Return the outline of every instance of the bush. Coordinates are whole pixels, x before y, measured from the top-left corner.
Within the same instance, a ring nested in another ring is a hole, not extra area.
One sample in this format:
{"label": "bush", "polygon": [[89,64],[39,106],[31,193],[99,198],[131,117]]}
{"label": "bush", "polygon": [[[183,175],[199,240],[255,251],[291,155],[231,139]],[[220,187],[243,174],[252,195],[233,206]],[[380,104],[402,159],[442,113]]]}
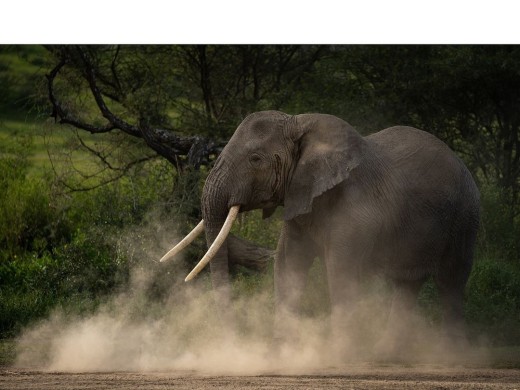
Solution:
{"label": "bush", "polygon": [[481,253],[488,258],[494,258],[505,259],[512,262],[520,263],[520,213],[515,217],[512,209],[507,200],[509,198],[499,188],[493,185],[481,185],[481,205],[482,211],[480,232],[478,250]]}
{"label": "bush", "polygon": [[496,344],[503,345],[520,345],[520,267],[516,264],[498,260],[482,258],[475,263],[468,285],[468,291],[466,303],[466,318],[472,333],[474,337],[484,337]]}
{"label": "bush", "polygon": [[60,303],[66,301],[62,286],[63,281],[62,277],[63,271],[60,263],[50,256],[46,255],[39,257],[34,254],[28,253],[15,258],[11,261],[3,261],[0,265],[0,279],[1,283],[0,294],[0,337],[13,336],[30,322],[47,315],[51,309]]}
{"label": "bush", "polygon": [[128,265],[123,255],[118,251],[113,238],[121,228],[139,224],[162,192],[158,187],[165,181],[157,180],[157,175],[135,172],[122,180],[88,193],[52,194],[51,179],[45,176],[29,174],[30,166],[27,159],[27,151],[30,147],[30,140],[3,147],[0,151],[0,167],[3,173],[0,178],[0,337],[12,335],[29,322],[46,315],[55,305],[92,307],[84,302],[95,302],[126,282],[129,274]]}
{"label": "bush", "polygon": [[8,256],[14,256],[26,251],[33,251],[41,254],[59,242],[68,232],[59,212],[52,207],[49,185],[44,177],[27,177],[29,167],[26,150],[30,145],[30,139],[22,139],[16,144],[9,146],[4,146],[0,151],[0,170],[2,174],[0,178],[0,217],[0,258]]}

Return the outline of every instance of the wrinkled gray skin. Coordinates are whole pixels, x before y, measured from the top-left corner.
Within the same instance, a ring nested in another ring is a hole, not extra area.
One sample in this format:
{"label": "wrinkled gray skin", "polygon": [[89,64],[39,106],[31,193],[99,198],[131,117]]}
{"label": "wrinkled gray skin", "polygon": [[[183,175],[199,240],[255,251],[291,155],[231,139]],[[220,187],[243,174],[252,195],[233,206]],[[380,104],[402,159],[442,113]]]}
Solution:
{"label": "wrinkled gray skin", "polygon": [[[443,306],[444,322],[453,337],[461,337],[463,318],[463,291],[470,272],[479,220],[479,193],[470,173],[459,158],[441,141],[428,133],[414,128],[399,126],[386,129],[363,138],[347,123],[337,117],[321,114],[288,115],[280,112],[268,111],[251,114],[241,123],[218,159],[205,184],[202,202],[208,245],[214,240],[231,206],[240,205],[242,211],[262,208],[265,216],[269,216],[277,206],[284,206],[284,224],[278,244],[275,266],[275,297],[277,317],[296,310],[313,259],[320,256],[326,267],[332,311],[333,329],[338,333],[356,298],[359,274],[381,272],[394,282],[396,288],[388,324],[398,321],[414,305],[421,285],[431,274],[438,288]],[[227,248],[225,244],[210,264],[212,280],[222,315],[233,327],[230,306]],[[277,336],[284,337],[283,320],[277,324]]]}

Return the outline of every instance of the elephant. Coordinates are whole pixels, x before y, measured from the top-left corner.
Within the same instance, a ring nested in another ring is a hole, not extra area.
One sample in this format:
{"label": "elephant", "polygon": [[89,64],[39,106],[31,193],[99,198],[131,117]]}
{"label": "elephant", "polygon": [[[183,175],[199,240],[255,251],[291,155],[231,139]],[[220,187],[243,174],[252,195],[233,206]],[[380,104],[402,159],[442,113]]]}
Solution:
{"label": "elephant", "polygon": [[[469,170],[448,146],[430,133],[407,126],[394,126],[363,137],[351,125],[339,118],[328,114],[310,114],[290,115],[275,110],[252,113],[243,120],[217,159],[205,182],[201,199],[203,222],[180,244],[181,248],[204,230],[210,250],[185,280],[191,280],[209,261],[213,286],[224,321],[233,321],[230,311],[230,289],[226,237],[237,213],[262,208],[263,217],[269,217],[278,206],[283,206],[283,225],[276,252],[274,271],[275,295],[275,318],[297,310],[311,264],[317,256],[324,262],[330,298],[333,329],[341,332],[341,323],[358,297],[359,275],[366,273],[381,273],[394,283],[394,290],[388,323],[396,321],[415,305],[420,288],[428,278],[432,277],[438,289],[443,309],[443,323],[448,334],[455,338],[464,337],[463,299],[465,286],[471,270],[479,222],[479,191]],[[162,260],[177,254],[175,247]],[[283,337],[283,325],[275,325]]]}

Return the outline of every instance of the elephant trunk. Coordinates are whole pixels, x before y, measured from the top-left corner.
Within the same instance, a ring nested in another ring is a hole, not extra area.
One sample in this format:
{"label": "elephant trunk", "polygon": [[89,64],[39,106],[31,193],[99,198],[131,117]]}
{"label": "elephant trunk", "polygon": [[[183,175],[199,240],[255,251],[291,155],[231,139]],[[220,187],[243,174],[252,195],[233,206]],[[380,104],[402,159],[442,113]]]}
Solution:
{"label": "elephant trunk", "polygon": [[222,238],[222,234],[226,234],[225,230],[229,231],[232,223],[238,212],[239,206],[229,208],[229,197],[225,189],[226,187],[221,185],[222,176],[216,171],[212,171],[208,177],[205,184],[202,196],[202,211],[205,228],[207,244],[210,253],[213,245],[215,252],[210,263],[211,277],[217,308],[220,314],[222,320],[226,326],[233,327],[235,324],[233,311],[231,309],[231,291],[228,261],[228,241],[225,237],[219,248],[214,248],[213,243]]}

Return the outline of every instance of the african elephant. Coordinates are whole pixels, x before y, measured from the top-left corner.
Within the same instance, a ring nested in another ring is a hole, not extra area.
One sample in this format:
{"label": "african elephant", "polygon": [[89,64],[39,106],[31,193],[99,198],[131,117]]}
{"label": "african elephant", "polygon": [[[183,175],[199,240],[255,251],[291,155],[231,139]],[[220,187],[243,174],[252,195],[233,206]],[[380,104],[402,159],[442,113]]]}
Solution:
{"label": "african elephant", "polygon": [[317,114],[288,115],[282,112],[266,111],[249,115],[239,126],[218,158],[205,183],[202,196],[202,221],[188,240],[205,229],[210,251],[188,276],[189,280],[210,261],[212,282],[223,311],[229,306],[230,294],[226,236],[237,213],[261,208],[265,217],[271,215],[277,206],[284,206],[284,224],[279,240],[275,264],[275,302],[277,314],[295,309],[303,291],[308,271],[315,257],[321,257],[326,267],[333,322],[341,323],[356,295],[359,273],[364,272],[381,272],[394,282],[395,286],[389,322],[402,316],[415,302],[420,288],[428,277],[432,276],[438,288],[443,306],[444,322],[454,335],[463,328],[463,292],[470,272],[479,221],[479,192],[471,174],[460,159],[441,141],[429,133],[411,127],[397,126],[363,137],[345,121],[331,115]]}

